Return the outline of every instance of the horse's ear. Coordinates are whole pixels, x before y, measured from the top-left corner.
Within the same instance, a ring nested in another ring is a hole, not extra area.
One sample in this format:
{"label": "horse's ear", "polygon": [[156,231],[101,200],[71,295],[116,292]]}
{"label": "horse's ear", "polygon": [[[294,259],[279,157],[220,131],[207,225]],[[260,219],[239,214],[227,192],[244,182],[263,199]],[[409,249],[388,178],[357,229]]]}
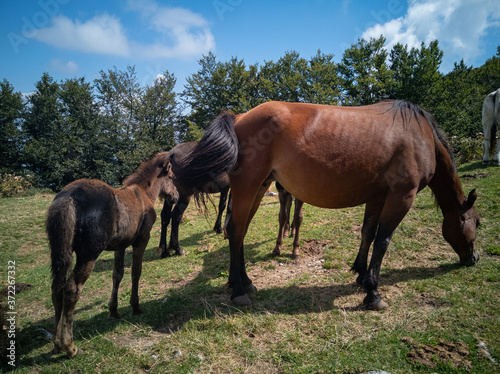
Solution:
{"label": "horse's ear", "polygon": [[164,167],[164,168],[166,172],[166,173],[170,172],[172,165],[171,167],[171,162],[167,162],[167,163]]}
{"label": "horse's ear", "polygon": [[475,189],[473,189],[469,194],[467,199],[466,204],[469,209],[472,208],[473,205],[477,198],[477,194]]}

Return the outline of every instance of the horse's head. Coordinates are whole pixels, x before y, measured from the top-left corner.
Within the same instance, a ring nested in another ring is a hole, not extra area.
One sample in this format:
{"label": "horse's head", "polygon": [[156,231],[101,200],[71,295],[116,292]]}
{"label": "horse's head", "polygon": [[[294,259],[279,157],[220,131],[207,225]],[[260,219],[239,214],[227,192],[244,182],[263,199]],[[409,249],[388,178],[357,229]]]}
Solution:
{"label": "horse's head", "polygon": [[480,256],[476,248],[476,230],[479,225],[480,219],[473,205],[477,197],[475,190],[472,190],[466,199],[456,211],[444,213],[444,218],[442,228],[443,237],[452,247],[459,256],[461,264],[468,266],[474,265],[479,260]]}
{"label": "horse's head", "polygon": [[173,174],[171,166],[170,156],[169,152],[160,152],[157,156],[159,161],[158,165],[159,169],[159,173],[157,178],[159,185],[159,197],[168,200],[172,204],[178,201],[179,196],[178,192],[173,182]]}

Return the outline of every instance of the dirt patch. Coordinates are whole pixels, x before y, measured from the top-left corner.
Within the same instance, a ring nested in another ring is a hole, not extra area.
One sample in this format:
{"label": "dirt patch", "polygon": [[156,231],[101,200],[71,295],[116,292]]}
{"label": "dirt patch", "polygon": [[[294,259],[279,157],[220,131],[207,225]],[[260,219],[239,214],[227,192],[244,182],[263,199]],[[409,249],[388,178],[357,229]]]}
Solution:
{"label": "dirt patch", "polygon": [[411,337],[404,337],[400,340],[411,348],[407,355],[407,356],[413,363],[426,366],[430,368],[435,368],[437,363],[440,362],[448,364],[454,368],[461,368],[472,369],[472,363],[469,359],[470,352],[467,345],[465,343],[459,342],[454,343],[439,339],[437,344],[433,345],[429,344],[424,344],[416,342]]}
{"label": "dirt patch", "polygon": [[305,274],[318,275],[325,275],[333,270],[323,268],[325,249],[332,245],[329,240],[306,240],[300,248],[300,256],[292,260],[282,261],[273,259],[269,265],[269,262],[263,263],[258,263],[253,265],[248,273],[249,277],[253,280],[254,285],[259,289],[266,289],[270,287],[284,287],[287,283]]}

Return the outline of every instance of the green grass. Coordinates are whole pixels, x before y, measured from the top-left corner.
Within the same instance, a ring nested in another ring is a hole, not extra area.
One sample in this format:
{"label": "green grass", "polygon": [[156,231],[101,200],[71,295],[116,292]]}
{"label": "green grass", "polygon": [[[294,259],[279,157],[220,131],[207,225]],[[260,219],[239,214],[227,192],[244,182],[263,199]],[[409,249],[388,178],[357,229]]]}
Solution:
{"label": "green grass", "polygon": [[[279,204],[277,198],[265,197],[250,227],[245,243],[248,272],[259,290],[251,296],[253,307],[237,308],[230,303],[230,291],[226,286],[229,257],[228,242],[211,231],[216,214],[205,217],[192,204],[180,229],[180,241],[186,252],[186,256],[162,259],[155,252],[159,239],[159,218],[154,227],[145,256],[140,286],[140,302],[145,314],[133,316],[129,303],[131,255],[126,255],[125,274],[120,289],[119,304],[120,320],[109,320],[107,307],[112,281],[113,253],[102,253],[77,305],[74,330],[75,342],[86,354],[70,360],[60,355],[51,355],[52,343],[44,338],[41,329],[53,332],[54,326],[50,290],[49,252],[44,227],[45,214],[54,195],[42,194],[28,197],[0,199],[0,259],[2,288],[7,285],[6,267],[9,260],[16,261],[16,283],[30,283],[31,288],[16,295],[17,327],[17,373],[68,373],[78,372],[127,373],[237,373],[359,373],[372,370],[385,370],[391,373],[491,373],[500,371],[500,367],[482,354],[477,344],[484,343],[495,360],[500,362],[500,257],[500,168],[488,167],[475,163],[460,167],[465,193],[476,187],[479,196],[476,205],[482,220],[477,239],[482,258],[476,266],[465,268],[457,265],[458,257],[440,235],[441,216],[428,189],[421,192],[412,208],[394,235],[382,266],[379,290],[390,307],[382,312],[365,311],[362,306],[364,293],[355,283],[355,276],[349,271],[359,247],[363,207],[327,211],[305,204],[301,241],[303,256],[297,261],[291,260],[292,238],[285,239],[282,254],[276,258],[271,255],[277,234]],[[411,348],[400,340],[407,335],[420,344],[439,346],[440,339],[454,344],[466,343],[470,367],[459,366],[435,356],[433,368],[412,361],[407,355]]]}

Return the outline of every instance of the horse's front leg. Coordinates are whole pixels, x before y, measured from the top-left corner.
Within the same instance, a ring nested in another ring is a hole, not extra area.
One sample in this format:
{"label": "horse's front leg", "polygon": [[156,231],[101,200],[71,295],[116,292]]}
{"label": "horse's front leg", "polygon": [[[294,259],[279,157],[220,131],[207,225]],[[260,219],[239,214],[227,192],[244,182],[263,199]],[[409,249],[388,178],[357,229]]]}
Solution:
{"label": "horse's front leg", "polygon": [[367,272],[369,249],[375,238],[380,217],[384,202],[383,200],[379,201],[371,201],[366,204],[363,224],[361,232],[362,236],[361,244],[357,256],[353,265],[351,271],[358,273],[356,281],[359,285],[362,285]]}
{"label": "horse's front leg", "polygon": [[278,191],[278,195],[280,204],[279,217],[279,227],[278,234],[275,247],[273,251],[273,255],[281,255],[281,247],[283,243],[283,237],[288,236],[289,223],[288,225],[291,203],[291,195],[283,189]]}
{"label": "horse's front leg", "polygon": [[143,312],[139,305],[139,295],[138,297],[139,282],[142,271],[142,265],[144,252],[150,237],[149,230],[148,233],[144,235],[137,239],[133,246],[133,252],[132,275],[132,288],[131,293],[130,304],[132,307],[134,315],[138,314],[142,314]]}
{"label": "horse's front leg", "polygon": [[292,235],[294,236],[292,258],[298,258],[300,255],[299,249],[300,245],[299,240],[299,233],[303,218],[302,210],[304,202],[295,198],[295,203],[294,218],[292,224]]}
{"label": "horse's front leg", "polygon": [[124,274],[124,262],[125,250],[118,250],[114,252],[114,259],[113,280],[113,284],[111,296],[108,305],[110,313],[110,318],[118,319],[120,317],[118,311],[117,312],[118,300],[117,301],[119,286]]}
{"label": "horse's front leg", "polygon": [[180,196],[180,197],[174,208],[172,212],[171,232],[170,243],[169,241],[168,252],[174,250],[176,255],[184,255],[184,250],[180,247],[178,239],[179,235],[179,228],[183,215],[189,204],[191,196]]}
{"label": "horse's front leg", "polygon": [[417,189],[407,191],[403,191],[390,193],[387,197],[382,210],[373,249],[373,253],[368,270],[362,282],[367,294],[364,300],[364,304],[369,309],[378,310],[383,309],[388,306],[382,299],[377,289],[381,264],[393,234],[393,233],[410,208],[416,195]]}
{"label": "horse's front leg", "polygon": [[161,219],[161,224],[160,241],[158,249],[161,251],[161,258],[164,258],[170,255],[168,251],[166,236],[167,236],[168,226],[170,223],[172,212],[172,205],[170,201],[166,198],[160,215]]}
{"label": "horse's front leg", "polygon": [[222,189],[220,193],[218,212],[217,218],[213,229],[215,232],[219,234],[223,232],[222,225],[222,217],[223,213],[226,208],[226,204],[228,196],[229,190],[229,186],[226,186],[228,187]]}

